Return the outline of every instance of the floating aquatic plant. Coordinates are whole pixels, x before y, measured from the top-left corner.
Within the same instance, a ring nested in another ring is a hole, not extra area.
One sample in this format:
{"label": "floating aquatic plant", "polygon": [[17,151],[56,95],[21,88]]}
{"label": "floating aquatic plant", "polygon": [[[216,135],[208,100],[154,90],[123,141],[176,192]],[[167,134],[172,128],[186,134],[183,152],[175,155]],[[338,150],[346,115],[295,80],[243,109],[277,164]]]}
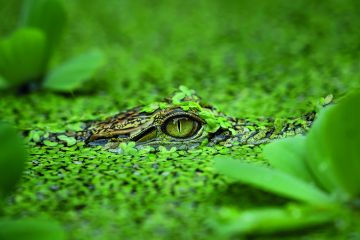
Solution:
{"label": "floating aquatic plant", "polygon": [[72,91],[81,87],[82,83],[92,77],[100,67],[104,64],[105,60],[104,56],[101,51],[97,49],[91,50],[50,69],[49,62],[62,37],[67,19],[65,9],[62,2],[57,0],[28,0],[23,3],[23,8],[20,20],[20,27],[7,37],[0,39],[0,89],[15,88],[19,88],[25,85],[38,85],[43,88],[58,91],[67,92]]}
{"label": "floating aquatic plant", "polygon": [[227,234],[240,233],[271,232],[300,228],[328,222],[340,218],[350,212],[349,206],[356,206],[360,192],[360,147],[360,129],[358,125],[360,121],[360,112],[358,107],[360,103],[360,92],[356,92],[349,95],[338,104],[328,107],[321,112],[307,135],[280,140],[265,147],[264,154],[271,167],[258,164],[248,163],[222,156],[216,157],[215,166],[218,171],[236,180],[296,201],[298,204],[280,208],[268,208],[251,210],[236,214],[233,210],[225,210],[224,217],[226,224],[219,226],[220,231]]}
{"label": "floating aquatic plant", "polygon": [[51,239],[60,240],[65,239],[65,236],[61,226],[57,223],[51,220],[45,219],[33,219],[29,218],[25,219],[13,219],[1,217],[6,200],[13,192],[21,177],[25,165],[26,155],[22,140],[16,130],[7,124],[0,122],[0,203],[0,239],[5,240],[14,240],[19,239],[30,240],[46,240]]}

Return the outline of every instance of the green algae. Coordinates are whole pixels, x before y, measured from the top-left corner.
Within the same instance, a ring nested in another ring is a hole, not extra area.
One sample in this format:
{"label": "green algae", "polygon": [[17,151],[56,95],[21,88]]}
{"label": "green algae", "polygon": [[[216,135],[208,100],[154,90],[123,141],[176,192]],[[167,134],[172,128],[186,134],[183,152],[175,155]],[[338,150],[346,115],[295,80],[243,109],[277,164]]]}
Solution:
{"label": "green algae", "polygon": [[[289,122],[288,117],[297,117],[317,109],[319,100],[332,93],[337,100],[349,89],[360,85],[358,48],[360,19],[356,10],[360,7],[357,1],[341,1],[333,0],[323,3],[308,0],[294,3],[287,1],[212,1],[157,1],[156,5],[143,1],[87,1],[66,2],[70,23],[65,38],[55,53],[52,65],[56,65],[65,59],[93,46],[100,46],[109,59],[109,64],[80,90],[71,94],[58,95],[42,91],[28,94],[0,93],[0,118],[15,125],[25,133],[36,130],[31,138],[39,138],[43,134],[81,128],[83,121],[102,119],[141,103],[150,104],[168,96],[181,85],[195,90],[204,102],[214,105],[229,116],[246,118],[262,125],[261,117],[273,117],[279,128]],[[209,220],[218,218],[218,209],[228,205],[240,209],[283,204],[283,199],[230,181],[213,170],[212,160],[217,154],[263,162],[262,146],[202,147],[188,151],[132,152],[130,145],[128,154],[115,154],[99,148],[85,148],[81,142],[69,147],[66,142],[51,146],[38,146],[34,141],[27,146],[30,155],[21,185],[7,203],[6,212],[7,216],[32,216],[51,215],[65,226],[70,239],[170,239],[217,239]],[[328,226],[283,237],[290,239],[302,234],[308,239],[358,237],[358,218],[349,226]],[[18,4],[0,0],[4,24],[0,24],[0,34],[9,33],[14,25]]]}

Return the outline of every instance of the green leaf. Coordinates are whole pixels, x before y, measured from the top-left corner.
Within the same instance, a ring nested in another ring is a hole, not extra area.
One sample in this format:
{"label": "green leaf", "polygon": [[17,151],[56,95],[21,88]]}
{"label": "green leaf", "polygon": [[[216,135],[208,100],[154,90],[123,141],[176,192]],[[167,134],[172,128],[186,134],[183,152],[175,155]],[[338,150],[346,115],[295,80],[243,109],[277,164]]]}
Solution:
{"label": "green leaf", "polygon": [[181,85],[179,88],[179,90],[185,94],[187,96],[191,96],[195,94],[195,91],[191,89],[188,88],[188,87]]}
{"label": "green leaf", "polygon": [[255,234],[274,233],[305,228],[330,222],[336,219],[338,216],[337,210],[331,209],[321,208],[313,206],[304,206],[290,205],[283,208],[267,208],[248,210],[241,212],[237,210],[229,208],[221,209],[220,213],[221,221],[214,223],[217,232],[223,235],[246,234]]}
{"label": "green leaf", "polygon": [[31,141],[33,141],[37,143],[41,141],[41,138],[44,134],[44,132],[40,130],[33,130],[29,132],[28,140]]}
{"label": "green leaf", "polygon": [[186,96],[187,95],[183,92],[179,92],[175,94],[172,98],[172,103],[175,104],[179,104]]}
{"label": "green leaf", "polygon": [[17,239],[26,240],[65,240],[65,233],[61,226],[57,223],[52,221],[46,220],[42,220],[26,219],[16,220],[0,219],[0,239],[5,240],[19,240]]}
{"label": "green leaf", "polygon": [[278,140],[271,143],[265,146],[263,152],[265,157],[273,167],[303,180],[307,182],[312,182],[314,181],[311,176],[305,159],[306,157],[306,139],[303,135],[294,137]]}
{"label": "green leaf", "polygon": [[231,124],[227,118],[220,116],[214,114],[213,111],[212,111],[208,109],[201,109],[200,113],[199,111],[199,116],[206,121],[206,131],[211,132],[211,133],[215,132],[221,127],[225,128],[226,129],[231,126]]}
{"label": "green leaf", "polygon": [[60,135],[56,137],[58,138],[58,139],[65,142],[68,145],[66,146],[71,146],[75,145],[77,141],[76,140],[74,137],[69,137],[65,135]]}
{"label": "green leaf", "polygon": [[136,143],[134,142],[127,142],[129,143],[124,142],[122,143],[120,143],[119,146],[121,150],[121,153],[123,153],[127,155],[132,155],[137,154],[138,150],[135,146],[136,146]]}
{"label": "green leaf", "polygon": [[306,143],[306,147],[307,151],[306,160],[309,167],[313,175],[316,179],[319,185],[321,185],[323,189],[327,190],[329,192],[339,193],[345,198],[349,197],[339,185],[334,176],[333,170],[329,164],[329,160],[327,158],[331,157],[327,151],[328,147],[326,142],[324,142],[321,136],[323,119],[326,119],[326,112],[335,106],[331,106],[317,114],[317,118],[309,132],[307,136]]}
{"label": "green leaf", "polygon": [[15,129],[4,123],[0,123],[0,186],[0,201],[5,197],[9,195],[14,189],[21,176],[25,163],[26,155],[22,140],[18,133],[17,133]]}
{"label": "green leaf", "polygon": [[54,147],[58,145],[58,143],[57,142],[53,142],[49,140],[46,140],[42,143],[45,145],[50,147]]}
{"label": "green leaf", "polygon": [[0,91],[2,89],[6,89],[8,87],[7,80],[1,76],[0,77]]}
{"label": "green leaf", "polygon": [[66,22],[66,14],[65,9],[62,2],[57,0],[25,0],[22,11],[21,16],[20,25],[24,26],[37,28],[41,30],[45,33],[47,40],[47,60],[60,40],[63,33]]}
{"label": "green leaf", "polygon": [[92,77],[95,73],[105,62],[105,58],[100,50],[93,50],[91,51],[76,57],[58,66],[50,72],[44,82],[44,87],[52,90],[59,91],[71,91],[80,87],[83,83],[85,81]]}
{"label": "green leaf", "polygon": [[66,126],[66,130],[75,131],[82,131],[83,129],[83,127],[84,123],[82,122],[77,122],[73,123],[68,123]]}
{"label": "green leaf", "polygon": [[309,132],[306,145],[308,150],[308,154],[307,161],[315,175],[325,188],[331,191],[337,191],[341,193],[343,198],[356,197],[360,192],[360,125],[360,92],[356,92],[346,97],[338,104],[327,108],[320,114]]}
{"label": "green leaf", "polygon": [[304,202],[316,204],[331,204],[333,201],[330,196],[314,186],[300,179],[275,169],[273,169],[263,166],[241,162],[241,161],[230,159],[224,156],[217,156],[215,159],[215,168],[222,173],[241,182],[255,186],[267,191]]}
{"label": "green leaf", "polygon": [[2,78],[8,80],[7,84],[15,87],[29,81],[36,80],[42,76],[46,67],[45,53],[46,41],[45,35],[40,31],[36,29],[26,28],[21,28],[13,33],[11,36],[0,41],[0,74]]}
{"label": "green leaf", "polygon": [[141,111],[144,112],[151,113],[155,111],[156,110],[160,109],[164,109],[168,107],[169,105],[168,103],[160,102],[157,102],[153,103],[146,105],[143,107],[142,107]]}

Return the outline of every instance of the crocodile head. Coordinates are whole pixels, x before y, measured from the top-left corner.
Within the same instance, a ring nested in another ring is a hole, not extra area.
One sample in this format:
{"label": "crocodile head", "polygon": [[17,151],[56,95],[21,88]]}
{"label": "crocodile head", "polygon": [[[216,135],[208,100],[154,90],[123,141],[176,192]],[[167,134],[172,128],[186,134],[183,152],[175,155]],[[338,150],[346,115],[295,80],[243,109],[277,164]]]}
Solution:
{"label": "crocodile head", "polygon": [[[198,146],[203,143],[207,143],[213,139],[215,131],[217,134],[217,140],[226,137],[225,125],[230,126],[229,119],[212,107],[201,103],[199,97],[191,90],[183,87],[171,97],[149,105],[139,107],[120,113],[105,120],[91,123],[86,129],[87,134],[86,139],[87,144],[91,146],[104,146],[111,149],[117,149],[119,143],[126,142],[135,142],[138,149],[147,146],[156,147],[160,146],[169,147],[175,147],[178,149],[190,149]],[[223,130],[221,134],[219,132],[220,128]]]}
{"label": "crocodile head", "polygon": [[[253,119],[235,118],[229,117],[222,113],[212,106],[202,103],[194,91],[181,86],[179,91],[175,92],[173,96],[162,101],[143,106],[138,107],[122,112],[102,121],[89,121],[83,131],[67,133],[68,136],[73,137],[80,141],[85,141],[88,146],[102,146],[111,151],[117,152],[121,152],[121,143],[127,143],[134,142],[137,149],[148,147],[152,147],[156,149],[160,146],[167,148],[175,147],[178,149],[191,149],[200,145],[212,146],[217,145],[222,145],[228,147],[235,145],[256,145],[266,143],[274,139],[291,136],[299,134],[304,134],[311,125],[315,116],[315,112],[310,112],[302,117],[296,118],[285,119],[285,121],[278,121],[281,119],[265,118]],[[50,135],[49,139],[53,141],[57,140],[57,134]]]}

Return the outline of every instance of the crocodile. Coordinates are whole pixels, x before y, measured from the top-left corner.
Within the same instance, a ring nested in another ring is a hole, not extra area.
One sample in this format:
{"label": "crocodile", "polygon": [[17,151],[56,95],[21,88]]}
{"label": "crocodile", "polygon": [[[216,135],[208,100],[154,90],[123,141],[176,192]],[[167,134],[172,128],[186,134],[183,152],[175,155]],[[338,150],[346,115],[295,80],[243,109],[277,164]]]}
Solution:
{"label": "crocodile", "polygon": [[85,142],[85,146],[93,147],[97,145],[114,152],[118,152],[122,150],[118,147],[122,143],[134,142],[137,149],[141,149],[145,147],[151,147],[156,150],[161,146],[168,148],[174,147],[185,150],[195,148],[201,146],[207,146],[222,145],[228,147],[235,145],[257,145],[267,143],[273,140],[290,136],[306,133],[310,127],[316,115],[315,111],[310,112],[299,118],[292,118],[288,119],[282,123],[277,121],[272,118],[260,118],[255,121],[244,118],[236,118],[227,116],[214,107],[202,102],[200,97],[194,91],[184,87],[180,87],[180,90],[176,92],[171,96],[161,101],[146,105],[139,106],[119,113],[104,120],[87,121],[81,131],[68,131],[64,133],[56,133],[50,134],[41,140],[59,141],[59,135],[65,135],[76,140]]}

